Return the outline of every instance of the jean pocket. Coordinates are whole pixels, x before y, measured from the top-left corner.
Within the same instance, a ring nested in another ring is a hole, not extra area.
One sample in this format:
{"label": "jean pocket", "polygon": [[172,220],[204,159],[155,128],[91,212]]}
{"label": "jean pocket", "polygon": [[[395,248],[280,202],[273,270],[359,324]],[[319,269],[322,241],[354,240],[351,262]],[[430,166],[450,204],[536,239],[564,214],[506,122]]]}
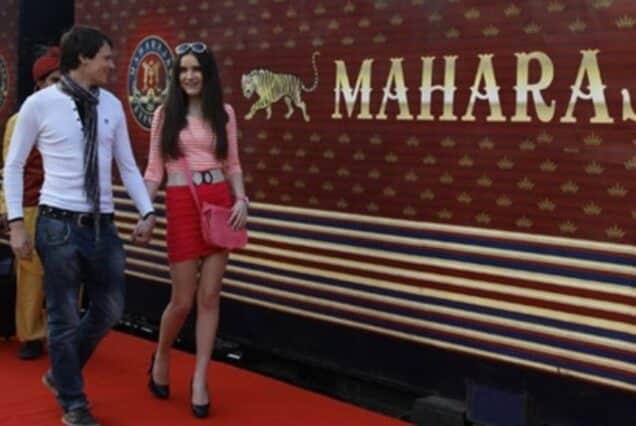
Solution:
{"label": "jean pocket", "polygon": [[68,242],[71,231],[70,224],[65,221],[42,217],[41,217],[38,224],[38,228],[37,237],[40,242],[48,246],[53,246],[62,245]]}

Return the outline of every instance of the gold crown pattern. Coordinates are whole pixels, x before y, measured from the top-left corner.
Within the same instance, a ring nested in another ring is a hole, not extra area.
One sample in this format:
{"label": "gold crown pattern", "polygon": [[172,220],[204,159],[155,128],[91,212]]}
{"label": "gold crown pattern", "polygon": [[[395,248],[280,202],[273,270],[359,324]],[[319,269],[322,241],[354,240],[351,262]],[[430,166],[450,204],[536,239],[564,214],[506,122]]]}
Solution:
{"label": "gold crown pattern", "polygon": [[386,187],[383,191],[384,196],[389,197],[394,197],[396,194],[396,192],[394,188],[390,187]]}
{"label": "gold crown pattern", "polygon": [[438,11],[434,11],[428,18],[430,22],[439,22],[442,20],[442,16]]}
{"label": "gold crown pattern", "polygon": [[577,193],[579,189],[579,186],[571,180],[568,180],[568,181],[560,186],[561,191],[564,193]]}
{"label": "gold crown pattern", "polygon": [[593,5],[594,8],[598,9],[607,8],[611,7],[614,1],[615,0],[595,0],[592,5]]}
{"label": "gold crown pattern", "polygon": [[534,182],[532,182],[527,176],[523,176],[525,177],[517,183],[517,187],[522,190],[529,191],[533,190],[535,186]]}
{"label": "gold crown pattern", "polygon": [[[459,225],[492,226],[500,216],[508,220],[496,225],[525,232],[551,233],[616,241],[631,238],[636,218],[636,208],[627,208],[627,214],[615,209],[610,200],[631,202],[631,175],[636,168],[635,150],[616,150],[607,158],[603,155],[609,143],[624,147],[620,136],[600,126],[580,126],[573,134],[568,126],[543,126],[538,135],[532,133],[538,126],[520,124],[503,140],[498,132],[471,136],[436,123],[410,135],[373,127],[382,121],[360,122],[349,128],[344,120],[341,128],[299,127],[276,121],[285,110],[274,109],[272,121],[241,123],[245,134],[239,145],[246,160],[245,178],[258,201],[294,203],[347,212],[399,216],[413,220],[456,221]],[[141,23],[133,17],[159,15],[176,40],[202,39],[218,54],[223,74],[233,79],[243,71],[246,51],[250,48],[267,58],[279,50],[292,58],[315,46],[328,46],[337,50],[357,52],[371,41],[383,52],[394,44],[393,35],[417,22],[449,43],[462,37],[517,38],[530,42],[545,29],[575,42],[583,34],[592,37],[602,24],[605,31],[619,34],[636,27],[636,14],[615,0],[585,0],[590,13],[582,14],[576,0],[533,0],[534,5],[514,0],[499,3],[496,11],[462,0],[411,0],[400,2],[372,0],[372,11],[359,0],[345,0],[341,3],[316,0],[306,12],[300,2],[288,0],[233,0],[180,2],[174,6],[152,0],[135,0],[136,8],[105,8],[123,0],[79,0],[77,6],[83,21],[122,35],[122,46]],[[223,90],[238,112],[247,113],[240,86],[231,81]],[[282,73],[299,73],[304,82],[312,74],[286,67],[291,62],[273,59],[271,69],[279,67]],[[322,84],[331,60],[319,64],[322,91],[334,88]],[[409,88],[409,107],[417,108],[417,84]],[[376,114],[382,86],[374,87],[372,113]],[[347,63],[350,78],[356,76],[356,60]],[[438,53],[435,73],[442,76],[442,56]],[[0,32],[2,43],[12,43],[4,27]],[[314,110],[317,100],[305,94],[308,107]],[[404,62],[404,74],[411,79],[411,66]],[[268,60],[248,66],[270,68]],[[612,45],[603,49],[612,64]],[[390,111],[395,115],[398,103],[391,98]],[[573,135],[579,134],[576,145],[569,145]],[[456,206],[462,206],[461,216],[455,217]],[[462,22],[454,23],[450,18],[459,16]],[[590,227],[587,221],[604,224]],[[367,144],[359,145],[361,134]],[[620,120],[618,107],[613,117]],[[605,192],[598,195],[599,184]],[[413,67],[421,65],[416,58]]]}
{"label": "gold crown pattern", "polygon": [[404,180],[408,182],[416,182],[418,179],[418,175],[412,170],[411,170],[406,174],[404,176]]}
{"label": "gold crown pattern", "polygon": [[545,211],[552,211],[554,210],[556,206],[552,201],[548,199],[541,200],[538,204],[539,209]]}
{"label": "gold crown pattern", "polygon": [[625,161],[624,165],[626,170],[636,170],[636,156],[635,154],[632,158],[626,161]]}
{"label": "gold crown pattern", "polygon": [[445,148],[452,148],[456,146],[456,142],[451,138],[450,137],[446,137],[440,141],[440,145]]}
{"label": "gold crown pattern", "polygon": [[390,21],[391,25],[396,26],[403,25],[401,24],[405,21],[404,20],[401,15],[397,14],[392,17]]}
{"label": "gold crown pattern", "polygon": [[501,207],[508,207],[512,205],[512,200],[506,195],[501,195],[503,196],[499,196],[496,201],[496,204]]}
{"label": "gold crown pattern", "polygon": [[412,206],[408,206],[404,208],[402,212],[405,216],[410,217],[416,216],[417,212]]}
{"label": "gold crown pattern", "polygon": [[491,186],[493,182],[492,179],[485,175],[482,175],[481,177],[477,179],[477,184],[480,186],[485,187],[489,187]]}
{"label": "gold crown pattern", "polygon": [[531,220],[525,216],[523,216],[515,221],[516,226],[520,228],[530,228],[534,225],[533,224],[532,220]]}
{"label": "gold crown pattern", "polygon": [[536,147],[535,143],[532,141],[528,139],[526,139],[520,143],[519,147],[521,151],[534,151]]}
{"label": "gold crown pattern", "polygon": [[443,210],[438,211],[437,215],[439,219],[446,220],[450,220],[453,216],[453,214],[450,210],[446,209],[441,209]]}
{"label": "gold crown pattern", "polygon": [[461,34],[459,30],[454,27],[452,27],[448,29],[445,34],[445,37],[449,39],[455,39],[459,38]]}
{"label": "gold crown pattern", "polygon": [[431,190],[427,188],[426,190],[420,193],[420,199],[425,200],[431,200],[435,199],[435,194]]}
{"label": "gold crown pattern", "polygon": [[616,24],[617,28],[622,29],[631,29],[635,27],[636,25],[636,19],[635,19],[628,15],[624,15],[622,16],[616,20]]}
{"label": "gold crown pattern", "polygon": [[493,25],[489,25],[482,30],[482,34],[486,37],[495,37],[499,35],[500,31],[497,27]]}
{"label": "gold crown pattern", "polygon": [[513,16],[517,16],[521,14],[521,10],[513,3],[506,7],[504,11],[505,15],[509,17]]}
{"label": "gold crown pattern", "polygon": [[497,162],[497,165],[500,169],[505,170],[509,170],[514,168],[514,162],[512,161],[506,156],[501,159]]}
{"label": "gold crown pattern", "polygon": [[447,172],[445,172],[441,177],[440,175],[439,181],[444,184],[452,184],[454,181],[454,179],[452,175],[451,175]]}
{"label": "gold crown pattern", "polygon": [[406,140],[406,145],[410,147],[416,147],[420,146],[420,142],[418,138],[416,137],[411,137]]}
{"label": "gold crown pattern", "polygon": [[491,150],[495,147],[495,143],[489,138],[483,138],[478,144],[479,148],[482,150]]}
{"label": "gold crown pattern", "polygon": [[468,193],[464,192],[457,197],[457,201],[464,204],[469,204],[471,203],[473,199],[472,198]]}
{"label": "gold crown pattern", "polygon": [[476,216],[475,219],[477,223],[484,225],[490,224],[491,220],[491,218],[487,213],[483,212],[482,212]]}
{"label": "gold crown pattern", "polygon": [[547,7],[548,12],[552,13],[556,13],[561,12],[565,9],[565,5],[559,1],[550,1]]}
{"label": "gold crown pattern", "polygon": [[608,189],[608,192],[610,196],[618,198],[621,198],[626,196],[628,192],[628,190],[622,186],[623,185],[617,183]]}
{"label": "gold crown pattern", "polygon": [[475,8],[470,8],[472,9],[468,9],[464,14],[464,15],[467,20],[475,20],[480,18],[481,14],[479,10]]}
{"label": "gold crown pattern", "polygon": [[473,160],[469,155],[465,154],[458,162],[458,164],[462,167],[471,167],[474,165],[474,161]]}
{"label": "gold crown pattern", "polygon": [[352,141],[351,140],[348,134],[344,133],[338,137],[338,142],[341,144],[348,144]]}
{"label": "gold crown pattern", "polygon": [[577,226],[573,223],[569,221],[568,221],[561,223],[559,227],[560,231],[565,234],[572,234],[576,232],[577,230]]}
{"label": "gold crown pattern", "polygon": [[427,154],[422,160],[423,164],[428,165],[436,165],[437,163],[437,158],[434,156],[430,154]]}
{"label": "gold crown pattern", "polygon": [[606,234],[609,238],[614,239],[621,239],[625,236],[625,232],[619,227],[616,225],[615,225],[607,229],[606,230]]}
{"label": "gold crown pattern", "polygon": [[599,164],[595,161],[592,162],[587,165],[586,164],[585,170],[587,174],[592,175],[599,175],[603,173],[604,172],[604,168]]}
{"label": "gold crown pattern", "polygon": [[382,176],[381,175],[380,171],[374,168],[370,172],[369,170],[368,177],[371,179],[378,179]]}
{"label": "gold crown pattern", "polygon": [[583,207],[583,210],[586,215],[595,216],[599,216],[602,212],[602,208],[592,202],[590,202]]}
{"label": "gold crown pattern", "polygon": [[569,24],[568,28],[573,32],[584,32],[587,27],[587,26],[584,21],[583,21],[579,18],[577,18],[577,19]]}
{"label": "gold crown pattern", "polygon": [[540,170],[544,172],[552,172],[556,171],[557,167],[558,167],[556,163],[550,160],[546,160],[540,164]]}
{"label": "gold crown pattern", "polygon": [[539,25],[535,23],[530,23],[524,27],[524,32],[529,35],[541,33],[542,27]]}

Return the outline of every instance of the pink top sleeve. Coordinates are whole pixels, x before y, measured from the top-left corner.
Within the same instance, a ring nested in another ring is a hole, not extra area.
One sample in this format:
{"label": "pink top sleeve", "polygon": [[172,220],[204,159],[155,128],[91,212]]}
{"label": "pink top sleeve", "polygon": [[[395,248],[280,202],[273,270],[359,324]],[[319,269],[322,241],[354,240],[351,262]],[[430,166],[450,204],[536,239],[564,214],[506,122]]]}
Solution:
{"label": "pink top sleeve", "polygon": [[151,126],[150,137],[150,141],[148,162],[144,176],[144,179],[152,182],[161,183],[163,179],[165,169],[160,147],[161,130],[163,125],[163,106],[159,106],[154,113]]}
{"label": "pink top sleeve", "polygon": [[225,108],[228,115],[228,121],[226,125],[226,128],[228,147],[227,159],[223,163],[223,171],[225,176],[230,176],[234,174],[242,172],[238,153],[237,130],[236,117],[233,109],[229,104],[225,104]]}

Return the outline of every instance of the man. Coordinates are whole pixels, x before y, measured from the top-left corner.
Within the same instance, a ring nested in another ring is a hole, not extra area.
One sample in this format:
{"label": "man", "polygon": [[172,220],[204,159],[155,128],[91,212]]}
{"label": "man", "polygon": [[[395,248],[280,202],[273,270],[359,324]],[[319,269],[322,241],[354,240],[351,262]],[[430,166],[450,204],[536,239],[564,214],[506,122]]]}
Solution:
{"label": "man", "polygon": [[[17,283],[15,319],[17,337],[23,344],[18,353],[19,359],[30,360],[40,357],[43,352],[43,340],[45,336],[45,316],[43,308],[44,294],[42,283],[42,267],[38,257],[35,253],[31,259],[19,259],[17,263]],[[42,160],[37,149],[32,149],[27,159],[24,174],[24,197],[23,204],[24,224],[25,228],[30,235],[34,235],[39,194],[43,179]],[[36,60],[32,68],[32,72],[37,91],[56,83],[60,79],[59,64],[59,49],[51,48]],[[7,121],[3,144],[3,158],[7,158],[11,139],[17,118],[17,113]],[[4,196],[0,195],[0,223],[6,224],[6,207],[4,201]]]}
{"label": "man", "polygon": [[[5,192],[10,230],[10,244],[17,257],[28,258],[32,256],[32,242],[24,226],[22,206],[22,176],[25,160],[33,146],[37,145],[43,159],[44,179],[39,202],[39,215],[35,237],[35,244],[43,266],[48,319],[48,346],[52,369],[43,376],[44,383],[54,391],[64,412],[62,423],[79,426],[99,425],[90,411],[84,389],[82,370],[98,343],[121,317],[124,307],[124,280],[125,254],[114,223],[111,166],[114,158],[123,182],[143,219],[136,226],[134,237],[137,243],[149,241],[155,221],[153,208],[133,156],[121,102],[109,92],[101,88],[107,83],[114,66],[111,39],[94,28],[76,26],[62,36],[60,69],[62,74],[60,82],[29,97],[20,110],[5,167]],[[81,282],[91,299],[86,314],[80,319],[76,300]]]}

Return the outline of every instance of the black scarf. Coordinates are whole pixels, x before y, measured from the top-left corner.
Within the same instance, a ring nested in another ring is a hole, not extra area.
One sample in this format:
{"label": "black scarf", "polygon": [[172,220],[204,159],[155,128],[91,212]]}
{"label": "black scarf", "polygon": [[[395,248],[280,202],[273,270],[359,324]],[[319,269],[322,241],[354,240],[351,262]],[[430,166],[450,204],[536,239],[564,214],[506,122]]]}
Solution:
{"label": "black scarf", "polygon": [[67,75],[63,74],[59,83],[60,89],[74,100],[78,107],[78,112],[82,118],[84,139],[85,144],[84,151],[84,190],[89,203],[95,216],[95,225],[98,226],[100,209],[99,168],[98,157],[97,126],[98,121],[97,110],[97,106],[99,102],[99,88],[93,88],[87,90],[78,84]]}

